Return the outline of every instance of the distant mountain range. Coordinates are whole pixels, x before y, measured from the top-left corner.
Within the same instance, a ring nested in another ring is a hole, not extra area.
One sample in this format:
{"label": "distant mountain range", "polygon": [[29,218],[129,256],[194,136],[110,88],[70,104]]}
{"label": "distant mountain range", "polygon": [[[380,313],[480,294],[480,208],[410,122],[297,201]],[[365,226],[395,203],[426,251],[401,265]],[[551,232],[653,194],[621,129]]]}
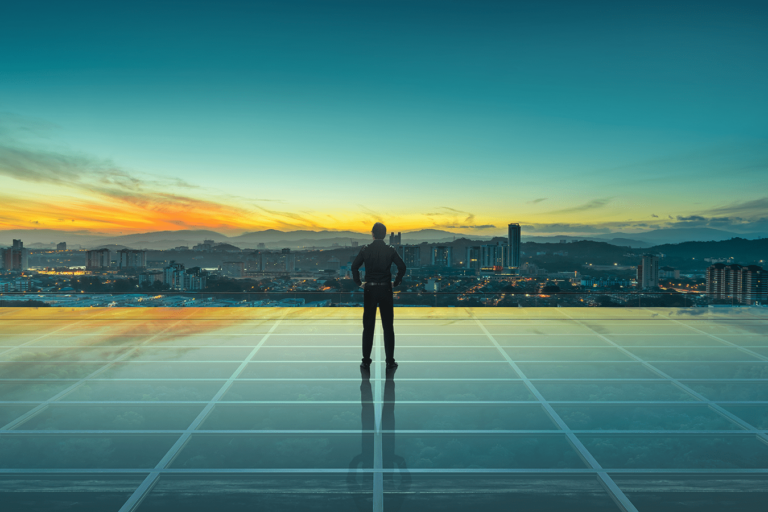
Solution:
{"label": "distant mountain range", "polygon": [[[109,246],[121,246],[139,249],[165,250],[180,246],[193,246],[206,240],[212,240],[217,243],[223,242],[242,248],[256,249],[261,242],[269,249],[288,247],[294,249],[313,247],[326,247],[350,245],[353,241],[363,245],[371,240],[370,234],[347,231],[315,231],[301,230],[293,231],[267,230],[251,232],[231,237],[214,231],[196,230],[162,231],[118,236],[42,229],[38,230],[10,230],[0,231],[0,246],[10,246],[13,239],[20,239],[30,248],[49,248],[60,242],[66,242],[71,246],[90,248]],[[764,233],[742,234],[709,228],[669,228],[637,233],[613,233],[587,237],[567,235],[543,236],[522,236],[522,242],[555,243],[561,241],[587,240],[608,242],[614,245],[638,248],[695,241],[721,241],[736,238],[756,239],[766,237]],[[473,235],[434,229],[425,229],[402,233],[402,242],[408,244],[449,242],[461,238],[488,242],[495,237]]]}

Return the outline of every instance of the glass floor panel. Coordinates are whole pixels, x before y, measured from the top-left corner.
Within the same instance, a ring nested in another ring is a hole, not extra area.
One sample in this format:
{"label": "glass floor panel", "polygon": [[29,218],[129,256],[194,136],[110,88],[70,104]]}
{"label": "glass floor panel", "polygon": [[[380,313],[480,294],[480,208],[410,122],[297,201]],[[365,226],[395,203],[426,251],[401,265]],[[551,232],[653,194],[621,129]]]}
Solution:
{"label": "glass floor panel", "polygon": [[739,426],[705,405],[692,405],[688,406],[674,405],[565,405],[555,404],[554,409],[572,430],[742,430]]}
{"label": "glass floor panel", "polygon": [[115,401],[152,402],[163,401],[208,401],[212,399],[226,381],[220,380],[164,380],[160,381],[152,380],[91,380],[83,383],[61,398],[60,401],[106,402]]}
{"label": "glass floor panel", "polygon": [[768,430],[768,405],[745,405],[741,406],[724,404],[723,408],[757,429]]}
{"label": "glass floor panel", "polygon": [[608,346],[610,345],[606,340],[599,336],[586,334],[577,335],[573,334],[551,335],[544,334],[532,335],[503,335],[497,334],[493,336],[501,346],[508,347],[560,347],[583,346]]}
{"label": "glass floor panel", "polygon": [[674,512],[685,511],[708,512],[720,512],[728,510],[742,512],[763,512],[768,502],[768,478],[764,475],[668,475],[661,476],[651,475],[633,475],[619,474],[612,476],[619,487],[630,499],[640,512]]}
{"label": "glass floor panel", "polygon": [[204,405],[154,404],[143,405],[135,404],[102,404],[80,405],[62,403],[50,406],[15,428],[22,430],[185,430],[203,409]]}
{"label": "glass floor panel", "polygon": [[0,381],[0,400],[5,401],[44,401],[58,394],[76,383],[72,381],[34,381],[26,380],[24,381]]}
{"label": "glass floor panel", "polygon": [[740,434],[730,436],[700,435],[691,436],[677,435],[656,435],[608,436],[582,435],[578,436],[590,452],[604,468],[621,469],[646,469],[651,468],[674,469],[768,469],[768,445],[759,440],[754,435]]}
{"label": "glass floor panel", "polygon": [[[0,313],[0,498],[3,510],[119,510],[126,503],[137,504],[132,511],[272,510],[387,511],[531,510],[616,511],[620,502],[644,510],[759,510],[765,502],[765,473],[768,468],[768,370],[765,314],[744,307],[714,312],[682,309],[584,308],[397,308],[395,355],[401,366],[394,372],[384,370],[381,327],[376,332],[371,370],[360,370],[361,310],[354,308],[142,308],[41,311],[24,308]],[[754,355],[727,344],[754,348]],[[649,363],[637,362],[620,347]]]}
{"label": "glass floor panel", "polygon": [[4,426],[27,412],[35,407],[34,405],[0,405],[0,427]]}
{"label": "glass floor panel", "polygon": [[633,359],[618,349],[610,347],[601,348],[587,347],[572,348],[568,347],[546,348],[519,348],[505,347],[504,350],[514,361],[630,361]]}
{"label": "glass floor panel", "polygon": [[225,510],[230,512],[277,511],[347,512],[358,512],[362,510],[372,510],[373,473],[296,473],[292,474],[269,474],[247,475],[228,474],[192,475],[163,475],[138,508],[138,512],[167,512],[171,511],[208,512],[215,510]]}
{"label": "glass floor panel", "polygon": [[741,381],[715,381],[711,382],[691,381],[685,381],[685,384],[693,390],[701,394],[706,398],[710,400],[727,402],[734,401],[764,401],[768,402],[768,382],[764,381],[747,382]]}
{"label": "glass floor panel", "polygon": [[680,363],[653,363],[653,366],[674,378],[697,379],[768,379],[768,362],[759,362],[751,363],[747,362],[739,363],[732,363],[728,362],[720,363],[712,363],[682,362]]}
{"label": "glass floor panel", "polygon": [[728,347],[698,347],[676,348],[660,348],[656,347],[652,348],[630,347],[626,349],[636,356],[646,361],[753,361],[760,359],[736,348]]}
{"label": "glass floor panel", "polygon": [[675,401],[697,401],[691,394],[684,391],[670,382],[660,381],[607,381],[537,381],[533,382],[546,400],[555,401],[617,402],[652,401],[662,402]]}
{"label": "glass floor panel", "polygon": [[645,347],[649,346],[668,347],[681,347],[685,346],[706,347],[720,347],[724,346],[722,342],[709,336],[698,334],[686,334],[666,335],[662,334],[648,335],[624,334],[620,335],[616,334],[610,334],[605,336],[618,345],[625,347]]}
{"label": "glass floor panel", "polygon": [[11,434],[0,435],[0,469],[86,469],[153,468],[179,437],[172,435],[100,435],[71,435]]}
{"label": "glass floor panel", "polygon": [[77,474],[57,475],[13,474],[11,475],[0,475],[0,502],[5,511],[14,512],[18,511],[33,512],[58,512],[67,511],[90,512],[118,511],[145,478],[143,474],[111,475],[81,475]]}
{"label": "glass floor panel", "polygon": [[463,512],[469,510],[478,510],[490,512],[526,511],[555,512],[574,509],[598,512],[614,512],[618,509],[596,478],[591,475],[552,475],[542,474],[532,475],[464,474],[458,473],[440,474],[406,473],[402,468],[392,478],[384,480],[384,509],[405,512]]}
{"label": "glass floor panel", "polygon": [[[347,469],[351,461],[360,454],[367,437],[373,438],[373,434],[355,433],[353,434],[261,434],[257,435],[245,434],[194,434],[172,463],[171,467],[183,469],[217,468],[300,469]],[[372,465],[366,465],[365,469],[372,469]]]}
{"label": "glass floor panel", "polygon": [[545,379],[558,378],[581,379],[619,379],[623,378],[646,379],[660,378],[657,374],[645,367],[641,363],[629,362],[606,362],[594,363],[582,362],[534,363],[522,362],[517,365],[528,378],[540,378]]}

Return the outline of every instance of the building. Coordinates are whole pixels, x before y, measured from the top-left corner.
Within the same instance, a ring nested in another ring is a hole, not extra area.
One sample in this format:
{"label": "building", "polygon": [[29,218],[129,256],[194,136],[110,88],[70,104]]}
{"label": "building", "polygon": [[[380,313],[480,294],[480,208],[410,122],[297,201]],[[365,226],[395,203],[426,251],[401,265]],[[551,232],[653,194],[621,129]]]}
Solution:
{"label": "building", "polygon": [[28,253],[27,249],[24,249],[22,241],[14,238],[12,247],[2,250],[2,262],[3,270],[10,271],[23,271],[28,269]]}
{"label": "building", "polygon": [[421,247],[416,245],[400,245],[396,247],[397,251],[405,263],[407,269],[421,268]]}
{"label": "building", "polygon": [[266,247],[265,244],[266,243],[258,243],[257,246],[258,249],[264,249]]}
{"label": "building", "polygon": [[402,241],[401,231],[396,234],[393,231],[390,235],[389,245],[401,245]]}
{"label": "building", "polygon": [[351,241],[351,246],[354,247],[358,247],[359,243],[356,241]]}
{"label": "building", "polygon": [[111,264],[111,254],[109,249],[99,249],[95,250],[91,250],[87,251],[86,266],[86,270],[101,270],[110,268]]}
{"label": "building", "polygon": [[659,269],[659,278],[666,279],[680,279],[680,273],[679,269],[676,269],[672,267],[666,266]]}
{"label": "building", "polygon": [[185,271],[183,275],[183,290],[188,291],[196,291],[205,290],[207,283],[208,272],[198,267],[193,267]]}
{"label": "building", "polygon": [[496,267],[501,268],[506,266],[505,262],[509,261],[508,250],[509,245],[496,244],[498,245],[486,245],[480,246],[480,267]]}
{"label": "building", "polygon": [[645,289],[658,288],[659,284],[659,259],[657,256],[650,254],[644,254],[640,263],[637,268],[637,284],[640,289]]}
{"label": "building", "polygon": [[479,270],[481,267],[481,246],[467,246],[466,249],[465,264],[465,268]]}
{"label": "building", "polygon": [[178,246],[172,249],[175,251],[181,251],[179,252],[185,251],[189,251],[189,247],[187,246]]}
{"label": "building", "polygon": [[245,262],[223,262],[220,267],[221,273],[226,276],[238,278],[241,278],[245,276]]}
{"label": "building", "polygon": [[743,304],[755,305],[768,303],[768,274],[762,267],[755,265],[750,265],[742,269],[741,276],[741,286],[739,298]]}
{"label": "building", "polygon": [[470,246],[466,248],[466,255],[465,268],[478,270],[485,268],[491,268],[499,270],[507,266],[506,263],[509,259],[508,252],[508,245],[502,244],[488,245]]}
{"label": "building", "polygon": [[67,246],[66,242],[60,242],[62,243],[58,243],[57,246],[56,250],[59,251],[65,251],[67,250]]}
{"label": "building", "polygon": [[440,281],[434,278],[429,278],[427,283],[425,286],[425,290],[429,292],[439,292],[440,290]]}
{"label": "building", "polygon": [[765,304],[768,299],[768,282],[765,271],[762,267],[754,265],[744,266],[736,264],[726,265],[722,263],[716,263],[708,268],[706,274],[706,290],[710,299],[734,299],[743,304]]}
{"label": "building", "polygon": [[165,267],[163,271],[164,277],[164,283],[168,285],[171,290],[184,290],[184,281],[185,265],[171,261],[168,267]]}
{"label": "building", "polygon": [[295,272],[295,253],[291,253],[290,248],[283,248],[281,252],[283,258],[285,263],[285,272]]}
{"label": "building", "polygon": [[186,269],[184,265],[172,261],[169,266],[164,269],[163,276],[164,282],[169,285],[170,290],[185,291],[198,291],[206,289],[208,273],[199,267],[195,267]]}
{"label": "building", "polygon": [[120,269],[133,268],[146,268],[146,252],[139,250],[123,249],[118,252],[118,263]]}
{"label": "building", "polygon": [[510,267],[520,267],[521,236],[521,229],[518,223],[508,225],[508,251],[507,265]]}
{"label": "building", "polygon": [[451,267],[452,261],[452,248],[453,247],[449,246],[438,245],[433,247],[431,255],[431,265],[441,267],[445,267],[447,268]]}

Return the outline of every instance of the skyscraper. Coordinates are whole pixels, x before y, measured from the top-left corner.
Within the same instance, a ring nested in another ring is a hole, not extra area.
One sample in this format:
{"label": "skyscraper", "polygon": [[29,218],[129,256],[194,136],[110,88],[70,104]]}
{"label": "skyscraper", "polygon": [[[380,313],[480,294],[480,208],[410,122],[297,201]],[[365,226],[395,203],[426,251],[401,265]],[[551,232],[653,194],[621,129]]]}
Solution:
{"label": "skyscraper", "polygon": [[659,261],[658,257],[651,254],[644,254],[640,263],[637,268],[637,284],[640,289],[644,289],[657,288],[659,285]]}
{"label": "skyscraper", "polygon": [[508,248],[509,252],[508,259],[508,267],[520,267],[520,255],[521,233],[521,229],[519,224],[515,223],[508,225]]}
{"label": "skyscraper", "polygon": [[399,231],[396,235],[393,231],[390,235],[389,245],[401,245],[402,241],[402,235]]}
{"label": "skyscraper", "polygon": [[14,239],[12,247],[2,251],[2,265],[4,270],[19,271],[28,270],[28,253],[26,249],[24,249],[22,240]]}

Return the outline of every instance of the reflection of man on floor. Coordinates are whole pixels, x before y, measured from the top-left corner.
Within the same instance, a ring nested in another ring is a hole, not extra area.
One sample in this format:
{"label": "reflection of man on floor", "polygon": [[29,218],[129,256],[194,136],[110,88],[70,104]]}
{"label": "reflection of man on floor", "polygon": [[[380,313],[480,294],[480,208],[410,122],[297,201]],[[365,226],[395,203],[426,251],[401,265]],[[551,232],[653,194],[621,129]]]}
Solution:
{"label": "reflection of man on floor", "polygon": [[[354,281],[358,286],[362,286],[359,270],[361,266],[365,266],[366,283],[364,287],[363,342],[363,356],[361,366],[364,370],[369,368],[372,361],[370,357],[372,350],[377,306],[380,312],[383,330],[387,369],[398,368],[394,356],[395,339],[393,325],[393,294],[392,287],[400,284],[407,268],[402,259],[395,249],[383,242],[388,229],[382,224],[377,222],[373,227],[372,232],[374,240],[371,244],[364,246],[354,261],[351,268]],[[398,270],[393,285],[391,273],[391,266],[394,262]]]}
{"label": "reflection of man on floor", "polygon": [[[405,458],[395,454],[395,383],[394,379],[395,369],[386,370],[381,422],[382,438],[382,469],[387,471],[383,475],[384,489],[387,493],[387,510],[397,512],[408,493],[411,481]],[[373,488],[372,473],[366,472],[361,474],[362,483],[357,483],[356,476],[358,467],[369,470],[374,468],[375,432],[375,406],[370,379],[370,369],[361,369],[362,382],[360,387],[361,397],[361,407],[362,449],[361,454],[354,457],[350,463],[347,484],[358,510],[371,510],[371,504],[364,491]],[[399,484],[395,472],[397,468],[399,475]]]}

